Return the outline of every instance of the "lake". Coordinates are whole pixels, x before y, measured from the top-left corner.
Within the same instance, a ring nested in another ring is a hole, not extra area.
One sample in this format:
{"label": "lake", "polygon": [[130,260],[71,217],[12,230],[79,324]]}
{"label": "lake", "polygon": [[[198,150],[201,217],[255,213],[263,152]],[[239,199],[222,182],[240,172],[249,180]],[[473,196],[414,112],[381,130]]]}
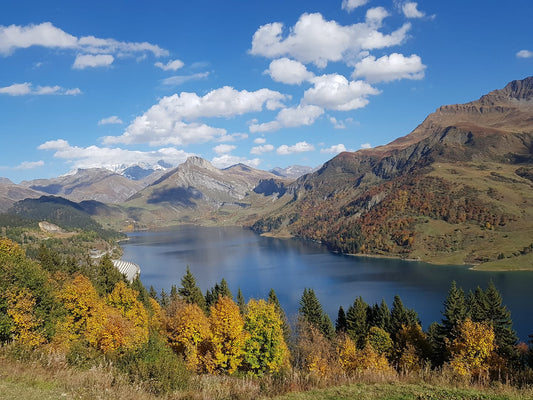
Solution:
{"label": "lake", "polygon": [[317,243],[294,239],[279,239],[262,237],[248,230],[235,227],[214,228],[210,227],[184,226],[165,231],[131,233],[128,241],[122,244],[124,251],[123,259],[137,263],[141,268],[141,279],[147,288],[153,286],[159,293],[163,288],[168,294],[173,283],[178,287],[188,265],[203,293],[225,278],[235,297],[240,287],[245,298],[266,298],[270,289],[274,288],[282,306],[289,318],[297,313],[299,300],[305,288],[313,288],[325,310],[334,322],[340,305],[346,310],[359,295],[369,304],[380,303],[383,297],[391,308],[394,295],[399,294],[405,306],[416,309],[425,329],[432,322],[442,319],[443,303],[453,280],[467,292],[479,286],[485,289],[491,279],[501,294],[505,305],[511,310],[514,327],[522,341],[527,341],[529,334],[533,334],[532,302],[533,272],[491,272],[473,271],[464,266],[437,266],[424,263],[391,259],[357,257],[330,253],[325,247]]}

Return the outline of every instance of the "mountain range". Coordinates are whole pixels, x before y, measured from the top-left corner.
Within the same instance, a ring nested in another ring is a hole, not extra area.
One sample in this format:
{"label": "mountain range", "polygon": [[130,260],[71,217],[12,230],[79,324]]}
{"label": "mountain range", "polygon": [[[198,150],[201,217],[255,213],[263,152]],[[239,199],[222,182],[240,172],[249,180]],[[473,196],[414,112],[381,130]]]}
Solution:
{"label": "mountain range", "polygon": [[47,180],[37,180],[16,185],[5,179],[0,181],[0,210],[4,211],[26,197],[36,198],[43,194],[65,197],[72,201],[92,200],[83,209],[107,227],[118,229],[152,228],[183,223],[244,225],[262,234],[277,236],[292,236],[319,241],[338,252],[400,257],[452,264],[480,264],[493,268],[508,266],[519,268],[533,263],[533,76],[493,91],[470,103],[441,106],[410,133],[384,146],[339,154],[316,170],[301,166],[263,171],[240,164],[221,170],[199,157],[192,157],[175,168],[137,166],[123,169],[121,174],[103,169],[79,170],[74,174]]}

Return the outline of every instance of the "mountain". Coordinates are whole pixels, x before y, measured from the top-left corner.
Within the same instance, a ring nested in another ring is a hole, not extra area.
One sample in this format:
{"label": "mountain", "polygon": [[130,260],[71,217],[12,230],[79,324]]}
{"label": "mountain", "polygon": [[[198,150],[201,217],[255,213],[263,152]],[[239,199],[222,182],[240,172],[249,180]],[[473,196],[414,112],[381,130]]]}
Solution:
{"label": "mountain", "polygon": [[284,168],[277,167],[270,170],[269,172],[281,177],[295,179],[300,177],[306,174],[313,172],[315,169],[311,167],[298,165],[295,165]]}
{"label": "mountain", "polygon": [[[284,180],[272,173],[255,169],[242,164],[238,164],[222,170],[215,167],[206,160],[199,157],[189,157],[186,162],[169,171],[153,183],[134,195],[121,205],[132,218],[146,226],[163,225],[168,225],[180,222],[227,223],[235,218],[244,219],[248,218],[247,209],[257,210],[272,204],[272,199],[265,200],[266,196],[253,191],[261,182],[270,180],[284,184]],[[269,193],[270,197],[277,198],[280,193]]]}
{"label": "mountain", "polygon": [[533,262],[529,248],[533,248],[533,76],[520,81],[513,81],[502,89],[493,91],[470,103],[440,107],[412,132],[386,145],[353,153],[345,152],[327,162],[318,171],[303,176],[287,186],[286,196],[292,199],[251,225],[257,232],[296,236],[321,241],[335,251],[405,257],[443,263],[485,264],[496,266],[506,264],[518,266]]}
{"label": "mountain", "polygon": [[41,179],[21,182],[21,185],[26,187],[46,194],[63,197],[76,202],[87,200],[96,200],[105,203],[117,203],[125,200],[137,192],[145,186],[143,183],[130,180],[123,176],[103,168],[93,168],[89,169],[79,169],[74,173],[51,179]]}
{"label": "mountain", "polygon": [[14,183],[6,178],[0,178],[0,213],[5,212],[11,207],[18,201],[28,198],[37,198],[43,195],[43,193]]}

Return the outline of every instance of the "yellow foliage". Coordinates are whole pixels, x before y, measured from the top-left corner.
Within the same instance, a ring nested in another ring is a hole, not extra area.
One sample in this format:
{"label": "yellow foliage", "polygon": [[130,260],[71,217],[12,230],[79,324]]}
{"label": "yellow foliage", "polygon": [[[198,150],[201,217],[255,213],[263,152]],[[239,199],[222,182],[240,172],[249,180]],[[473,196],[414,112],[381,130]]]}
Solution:
{"label": "yellow foliage", "polygon": [[384,354],[378,353],[369,343],[361,350],[357,349],[356,345],[351,338],[346,335],[340,338],[337,351],[338,351],[339,362],[343,370],[347,373],[352,373],[366,371],[372,371],[376,372],[389,371],[391,368]]}
{"label": "yellow foliage", "polygon": [[35,347],[42,344],[46,341],[42,333],[37,331],[37,328],[42,324],[42,320],[34,315],[33,309],[35,305],[35,299],[29,290],[25,288],[17,290],[13,290],[7,293],[7,298],[8,302],[7,313],[13,320],[15,326],[13,339],[21,344],[31,347]]}
{"label": "yellow foliage", "polygon": [[311,324],[304,320],[300,320],[298,328],[298,339],[294,354],[296,358],[295,362],[312,373],[324,377],[330,375],[334,375],[341,371],[337,356],[331,342],[325,338],[321,331],[315,325]]}
{"label": "yellow foliage", "polygon": [[188,370],[200,372],[213,370],[209,355],[205,354],[209,349],[211,334],[208,320],[204,313],[197,304],[191,304],[180,301],[173,301],[166,311],[163,320],[163,327],[169,343],[176,353],[184,355]]}
{"label": "yellow foliage", "polygon": [[23,249],[16,243],[8,239],[4,238],[0,238],[0,255],[5,256],[22,259],[25,258],[25,253]]}
{"label": "yellow foliage", "polygon": [[247,338],[247,334],[244,330],[244,321],[240,313],[238,305],[232,300],[226,297],[219,297],[218,301],[211,307],[209,321],[212,333],[213,357],[215,372],[226,372],[230,374],[234,373],[241,364],[243,359],[244,345]]}
{"label": "yellow foliage", "polygon": [[492,326],[482,322],[474,322],[469,319],[460,323],[458,329],[458,336],[449,347],[452,357],[450,363],[454,371],[461,376],[479,378],[487,375],[490,367],[490,362],[494,355],[495,349],[495,335]]}

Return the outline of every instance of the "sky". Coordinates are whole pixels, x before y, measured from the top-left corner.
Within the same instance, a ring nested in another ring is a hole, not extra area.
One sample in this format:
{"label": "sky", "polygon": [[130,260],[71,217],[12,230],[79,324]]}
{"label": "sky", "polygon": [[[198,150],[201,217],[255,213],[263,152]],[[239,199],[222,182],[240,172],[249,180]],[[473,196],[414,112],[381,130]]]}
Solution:
{"label": "sky", "polygon": [[533,75],[533,0],[406,1],[402,0],[248,0],[144,1],[130,0],[54,1],[3,1],[0,7],[0,176],[19,181],[60,176],[80,168],[104,167],[116,170],[135,164],[154,165],[161,161],[176,166],[192,155],[203,157],[220,169],[240,162],[263,170],[294,165],[319,166],[340,152],[383,145],[410,132],[441,105],[469,102],[516,79]]}

